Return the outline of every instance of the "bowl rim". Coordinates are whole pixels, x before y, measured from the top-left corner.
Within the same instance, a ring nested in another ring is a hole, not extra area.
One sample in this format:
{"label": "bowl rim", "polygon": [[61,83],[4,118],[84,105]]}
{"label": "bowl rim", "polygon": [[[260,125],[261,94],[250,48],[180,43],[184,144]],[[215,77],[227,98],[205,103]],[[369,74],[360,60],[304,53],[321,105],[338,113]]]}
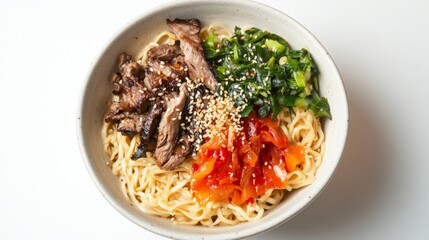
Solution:
{"label": "bowl rim", "polygon": [[253,236],[271,230],[289,220],[298,214],[313,202],[321,193],[326,187],[332,179],[341,161],[347,141],[349,117],[348,103],[346,90],[340,73],[336,64],[320,41],[306,28],[296,20],[283,12],[265,4],[251,0],[238,0],[234,1],[222,0],[210,1],[212,0],[179,0],[165,3],[151,9],[147,9],[129,21],[118,29],[102,46],[96,54],[94,59],[89,66],[84,80],[81,85],[78,99],[76,121],[76,127],[77,139],[81,155],[87,169],[93,181],[105,199],[120,213],[132,222],[148,231],[168,238],[181,239],[189,238],[191,236],[176,232],[175,235],[173,230],[165,231],[161,228],[149,223],[145,224],[138,217],[122,207],[118,200],[111,196],[106,186],[100,180],[85,145],[84,138],[82,116],[84,115],[83,111],[84,101],[93,72],[96,65],[101,60],[103,55],[115,41],[119,37],[131,28],[137,22],[145,18],[148,18],[168,9],[178,7],[183,7],[189,4],[202,4],[207,3],[228,4],[256,6],[262,10],[279,14],[288,19],[301,31],[305,33],[308,38],[315,42],[316,46],[326,53],[326,59],[333,67],[334,73],[339,80],[339,87],[344,95],[345,102],[343,115],[346,121],[344,124],[344,131],[340,139],[341,146],[337,146],[341,149],[333,167],[329,168],[328,177],[324,179],[324,182],[320,183],[321,187],[316,189],[311,193],[311,197],[296,204],[297,210],[292,214],[286,217],[280,217],[270,220],[268,223],[261,225],[262,229],[258,228],[250,229],[240,232],[222,233],[210,236],[206,235],[198,235],[203,239],[242,238]]}

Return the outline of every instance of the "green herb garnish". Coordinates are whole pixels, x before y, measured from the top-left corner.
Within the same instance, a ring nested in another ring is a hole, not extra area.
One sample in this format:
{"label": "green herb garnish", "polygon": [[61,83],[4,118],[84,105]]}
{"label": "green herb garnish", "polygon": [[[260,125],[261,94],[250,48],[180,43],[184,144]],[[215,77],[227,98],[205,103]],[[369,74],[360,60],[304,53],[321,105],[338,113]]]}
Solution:
{"label": "green herb garnish", "polygon": [[284,107],[292,110],[293,107],[304,107],[313,111],[316,117],[325,117],[332,119],[327,99],[318,95],[319,88],[318,81],[318,70],[307,49],[295,50],[290,49],[287,41],[275,34],[255,28],[248,29],[244,32],[237,26],[232,37],[223,39],[220,48],[216,48],[214,33],[210,35],[203,45],[206,57],[213,68],[220,85],[217,90],[220,96],[230,96],[243,117],[248,116],[254,109],[262,118],[272,113],[272,118],[275,119]]}

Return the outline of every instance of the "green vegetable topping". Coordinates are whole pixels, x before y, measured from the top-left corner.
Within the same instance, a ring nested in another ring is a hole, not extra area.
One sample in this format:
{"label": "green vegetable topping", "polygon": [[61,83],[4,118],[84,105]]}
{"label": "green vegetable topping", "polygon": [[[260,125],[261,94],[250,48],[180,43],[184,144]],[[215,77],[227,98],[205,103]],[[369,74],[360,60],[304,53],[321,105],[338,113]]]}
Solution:
{"label": "green vegetable topping", "polygon": [[213,68],[220,84],[217,89],[219,96],[224,97],[229,96],[242,116],[248,116],[254,109],[262,118],[270,114],[275,120],[283,108],[289,108],[293,114],[293,107],[304,107],[312,110],[316,117],[325,117],[332,119],[327,99],[318,95],[319,87],[317,66],[306,49],[292,50],[284,39],[277,35],[255,28],[249,29],[243,32],[240,28],[236,26],[233,37],[224,38],[217,48],[215,42],[215,36],[212,32],[203,45],[206,57]]}

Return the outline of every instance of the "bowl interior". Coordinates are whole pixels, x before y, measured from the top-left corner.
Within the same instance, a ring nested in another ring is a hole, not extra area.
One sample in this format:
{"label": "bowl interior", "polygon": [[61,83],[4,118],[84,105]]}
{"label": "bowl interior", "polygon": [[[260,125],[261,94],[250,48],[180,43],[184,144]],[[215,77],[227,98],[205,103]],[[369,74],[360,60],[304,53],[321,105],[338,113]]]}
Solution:
{"label": "bowl interior", "polygon": [[[184,1],[163,6],[141,16],[129,24],[117,34],[101,53],[93,64],[86,83],[82,90],[78,113],[78,131],[79,141],[83,157],[94,180],[102,193],[115,208],[132,221],[144,228],[167,237],[186,239],[221,239],[240,238],[256,234],[276,226],[289,219],[310,203],[329,181],[340,159],[346,138],[348,117],[347,102],[341,78],[333,62],[326,51],[314,37],[303,27],[294,20],[284,14],[266,6],[248,1]],[[333,120],[324,122],[324,128],[326,136],[326,151],[323,162],[317,173],[317,178],[314,184],[289,194],[277,207],[267,212],[265,216],[259,221],[240,224],[235,226],[226,226],[209,228],[200,226],[182,226],[174,225],[170,220],[146,215],[130,205],[120,190],[118,178],[112,174],[111,169],[106,164],[108,157],[102,148],[101,133],[101,126],[106,109],[106,103],[110,100],[112,87],[108,79],[115,68],[118,55],[123,51],[138,57],[145,45],[157,35],[168,28],[165,22],[167,18],[199,18],[203,25],[218,23],[225,25],[232,30],[236,26],[244,27],[254,26],[277,34],[285,38],[293,49],[307,48],[312,55],[320,71],[320,81],[321,95],[327,97],[330,103]]]}

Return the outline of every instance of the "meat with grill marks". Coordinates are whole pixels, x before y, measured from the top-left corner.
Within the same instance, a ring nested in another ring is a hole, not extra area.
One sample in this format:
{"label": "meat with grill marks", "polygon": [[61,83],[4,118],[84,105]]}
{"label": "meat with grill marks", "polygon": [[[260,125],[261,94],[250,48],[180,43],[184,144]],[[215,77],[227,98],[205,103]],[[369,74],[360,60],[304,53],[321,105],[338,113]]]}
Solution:
{"label": "meat with grill marks", "polygon": [[144,116],[142,115],[146,109],[147,100],[149,96],[145,89],[144,85],[142,83],[145,75],[143,67],[136,62],[132,61],[132,57],[126,53],[122,53],[119,57],[118,65],[119,73],[114,73],[111,78],[114,85],[113,93],[118,95],[118,100],[110,102],[108,105],[109,109],[105,117],[105,121],[114,123],[119,131],[131,137],[140,132],[143,125]]}
{"label": "meat with grill marks", "polygon": [[178,40],[172,45],[162,44],[152,48],[147,52],[147,58],[143,65],[133,60],[131,55],[122,52],[118,59],[118,72],[112,75],[111,80],[113,87],[114,100],[108,104],[109,109],[104,121],[114,123],[117,130],[130,137],[140,134],[140,142],[132,156],[133,160],[146,156],[146,151],[153,151],[158,166],[163,169],[172,170],[179,166],[193,150],[197,149],[198,144],[203,140],[197,124],[199,114],[206,106],[206,98],[210,91],[216,90],[217,82],[205,59],[201,40],[198,35],[200,31],[200,22],[196,19],[181,20],[177,19],[173,21],[167,20],[167,24],[172,28]]}
{"label": "meat with grill marks", "polygon": [[146,157],[146,151],[148,151],[148,147],[150,140],[152,137],[156,129],[156,126],[158,126],[159,120],[163,110],[161,103],[158,100],[151,108],[145,118],[140,134],[140,143],[136,150],[135,151],[132,157],[133,160],[137,159],[141,157]]}
{"label": "meat with grill marks", "polygon": [[182,117],[182,112],[186,104],[188,93],[186,82],[180,86],[179,94],[175,94],[167,103],[166,107],[166,111],[162,114],[161,119],[158,130],[156,149],[154,155],[156,159],[158,166],[163,167],[170,159],[172,155],[175,148],[180,130],[180,125]]}
{"label": "meat with grill marks", "polygon": [[217,81],[210,69],[209,65],[205,59],[204,52],[202,45],[202,41],[199,37],[199,33],[201,28],[200,20],[194,18],[192,19],[183,20],[181,19],[176,19],[173,21],[167,19],[167,24],[173,31],[180,41],[180,47],[185,57],[185,62],[188,67],[189,71],[190,78],[195,81],[202,81],[210,90],[215,91],[217,86]]}
{"label": "meat with grill marks", "polygon": [[176,43],[172,45],[166,44],[162,44],[154,47],[149,50],[148,49],[147,55],[148,59],[157,59],[163,61],[169,61],[174,58],[182,54],[182,52],[179,45],[179,42],[174,42]]}
{"label": "meat with grill marks", "polygon": [[146,63],[147,67],[146,72],[146,76],[144,80],[145,86],[151,91],[155,89],[164,88],[168,91],[177,91],[178,89],[177,84],[184,80],[187,75],[186,71],[186,67],[184,57],[178,43],[172,45],[164,44],[154,47],[148,51]]}

